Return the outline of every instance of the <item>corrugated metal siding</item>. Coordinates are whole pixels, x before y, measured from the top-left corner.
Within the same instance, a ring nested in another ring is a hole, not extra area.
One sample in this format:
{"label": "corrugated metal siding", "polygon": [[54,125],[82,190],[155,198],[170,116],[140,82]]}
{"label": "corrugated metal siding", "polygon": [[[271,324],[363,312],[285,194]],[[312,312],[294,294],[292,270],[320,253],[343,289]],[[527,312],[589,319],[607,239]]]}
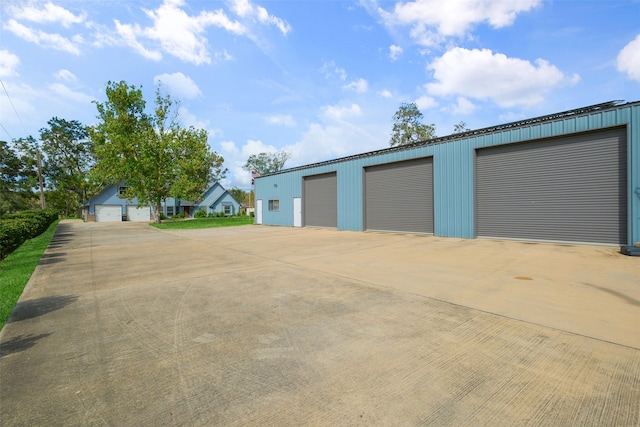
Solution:
{"label": "corrugated metal siding", "polygon": [[[551,126],[524,126],[477,135],[428,146],[420,146],[403,151],[393,151],[361,156],[351,160],[314,165],[256,179],[257,198],[265,199],[280,199],[280,212],[264,212],[264,224],[293,226],[293,198],[302,196],[303,176],[337,171],[340,178],[338,185],[338,229],[343,230],[363,231],[364,224],[363,168],[371,165],[429,156],[434,156],[434,208],[435,236],[473,238],[476,234],[475,223],[474,178],[475,150],[479,148],[528,141],[535,138],[551,138],[579,132],[600,130],[595,125],[606,127],[628,125],[628,188],[627,192],[628,214],[628,230],[627,245],[640,241],[640,102],[605,111],[565,117],[551,122]],[[594,115],[598,115],[598,119],[589,119]]]}
{"label": "corrugated metal siding", "polygon": [[365,222],[367,230],[401,231],[423,233],[433,233],[434,226],[433,217],[433,158],[425,158],[373,166],[365,168]]}
{"label": "corrugated metal siding", "polygon": [[621,243],[626,241],[627,234],[626,139],[626,128],[619,128],[601,132],[480,149],[476,158],[476,215],[478,236],[601,243]]}
{"label": "corrugated metal siding", "polygon": [[[629,189],[628,189],[630,205],[629,214],[629,219],[630,228],[628,244],[633,244],[640,241],[640,107],[630,109],[626,116],[620,118],[620,120],[626,120],[633,125],[628,127],[628,135],[630,139],[628,144],[629,148],[629,162],[628,166],[629,172]],[[620,111],[621,117],[624,112]]]}
{"label": "corrugated metal siding", "polygon": [[338,204],[340,213],[338,216],[338,228],[342,230],[363,230],[363,220],[362,216],[363,208],[362,162],[355,162],[348,168],[341,168],[338,186]]}
{"label": "corrugated metal siding", "polygon": [[334,171],[333,173],[309,176],[304,176],[303,205],[304,208],[303,213],[305,226],[333,227],[337,227],[337,175]]}
{"label": "corrugated metal siding", "polygon": [[474,232],[473,216],[469,214],[470,206],[473,206],[473,163],[474,159],[472,146],[473,140],[462,140],[434,147],[434,209],[435,225],[434,234],[438,236],[463,237],[472,237]]}

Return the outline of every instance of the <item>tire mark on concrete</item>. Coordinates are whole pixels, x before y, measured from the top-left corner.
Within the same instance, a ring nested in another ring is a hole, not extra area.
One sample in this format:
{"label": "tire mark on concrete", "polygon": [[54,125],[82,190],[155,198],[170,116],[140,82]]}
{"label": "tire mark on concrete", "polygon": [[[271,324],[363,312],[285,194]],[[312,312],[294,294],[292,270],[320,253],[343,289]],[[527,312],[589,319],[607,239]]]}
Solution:
{"label": "tire mark on concrete", "polygon": [[[192,397],[190,392],[193,388],[192,380],[194,376],[193,368],[189,372],[185,371],[185,366],[193,366],[185,362],[185,351],[189,350],[184,348],[184,333],[185,331],[183,326],[187,317],[187,298],[193,286],[192,281],[183,293],[181,298],[178,304],[174,318],[173,327],[174,336],[173,349],[175,356],[176,363],[174,365],[180,384],[180,397],[189,414],[189,419],[196,420],[194,407],[192,403]],[[178,420],[173,419],[174,423]]]}
{"label": "tire mark on concrete", "polygon": [[[102,328],[100,326],[101,313],[100,304],[96,295],[95,267],[93,237],[93,227],[89,231],[89,239],[90,243],[89,247],[90,279],[89,286],[90,284],[92,303],[92,311],[95,317],[97,328],[96,332],[97,342],[92,345],[86,350],[91,352],[96,360],[103,360],[100,364],[100,371],[98,374],[106,384],[109,384],[108,374],[106,371],[106,363],[102,346],[104,335]],[[76,375],[71,376],[71,371],[66,371],[68,375],[67,377],[72,387],[77,390],[74,394],[75,398],[86,410],[82,412],[82,416],[86,424],[98,423],[102,425],[108,425],[107,421],[102,415],[106,408],[105,403],[101,401],[96,394],[94,389],[87,386],[87,384],[78,383]],[[91,398],[86,397],[87,393],[91,394]]]}
{"label": "tire mark on concrete", "polygon": [[163,358],[167,350],[167,346],[161,343],[162,330],[149,325],[147,322],[143,321],[136,310],[135,311],[130,300],[130,296],[126,294],[125,289],[118,292],[119,307],[116,307],[115,314],[120,319],[120,325],[129,332],[129,336],[136,337],[136,345],[142,346],[145,349],[154,357],[158,359]]}

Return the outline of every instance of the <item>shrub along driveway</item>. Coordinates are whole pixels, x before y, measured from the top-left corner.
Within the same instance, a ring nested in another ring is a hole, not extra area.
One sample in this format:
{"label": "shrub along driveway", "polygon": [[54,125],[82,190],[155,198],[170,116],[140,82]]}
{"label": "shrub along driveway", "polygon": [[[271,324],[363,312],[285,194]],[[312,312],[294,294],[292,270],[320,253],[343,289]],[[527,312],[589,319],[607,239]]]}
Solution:
{"label": "shrub along driveway", "polygon": [[142,224],[108,224],[63,222],[0,337],[0,425],[14,425],[506,425],[637,425],[640,421],[640,285],[640,262],[616,253],[616,248],[473,240],[441,239],[437,237],[252,226],[196,230],[161,231]]}

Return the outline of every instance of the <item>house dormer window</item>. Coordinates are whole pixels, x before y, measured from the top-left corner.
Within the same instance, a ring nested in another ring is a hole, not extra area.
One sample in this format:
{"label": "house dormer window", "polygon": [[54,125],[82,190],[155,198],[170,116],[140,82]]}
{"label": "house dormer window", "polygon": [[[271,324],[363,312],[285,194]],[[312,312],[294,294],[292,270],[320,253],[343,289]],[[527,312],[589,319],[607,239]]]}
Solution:
{"label": "house dormer window", "polygon": [[119,186],[118,189],[118,194],[119,196],[123,196],[126,192],[127,191],[127,187],[125,186]]}

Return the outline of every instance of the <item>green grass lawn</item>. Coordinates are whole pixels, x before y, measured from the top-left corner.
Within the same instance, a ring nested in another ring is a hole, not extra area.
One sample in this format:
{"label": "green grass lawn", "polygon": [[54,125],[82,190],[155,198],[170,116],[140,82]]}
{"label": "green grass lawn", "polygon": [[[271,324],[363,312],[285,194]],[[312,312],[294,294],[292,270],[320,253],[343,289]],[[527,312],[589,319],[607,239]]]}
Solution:
{"label": "green grass lawn", "polygon": [[250,216],[234,216],[232,217],[199,218],[186,220],[165,220],[160,224],[150,224],[153,226],[160,229],[194,229],[231,226],[254,224],[254,218]]}
{"label": "green grass lawn", "polygon": [[4,326],[15,306],[27,283],[54,234],[59,221],[54,221],[46,231],[39,236],[26,241],[13,252],[0,262],[0,329]]}

